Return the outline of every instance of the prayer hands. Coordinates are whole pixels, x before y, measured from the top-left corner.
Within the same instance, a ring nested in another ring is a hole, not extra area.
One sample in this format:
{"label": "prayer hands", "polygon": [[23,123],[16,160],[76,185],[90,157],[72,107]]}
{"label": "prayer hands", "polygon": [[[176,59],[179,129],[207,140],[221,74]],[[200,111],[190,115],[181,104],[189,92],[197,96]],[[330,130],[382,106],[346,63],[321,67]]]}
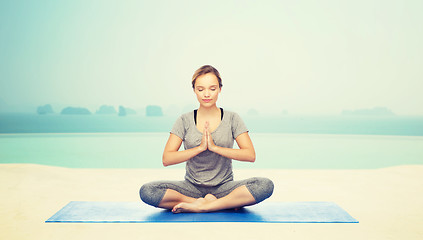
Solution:
{"label": "prayer hands", "polygon": [[207,150],[208,146],[207,140],[208,142],[207,132],[208,122],[206,122],[206,125],[204,129],[203,130],[202,140],[199,147],[200,147],[201,151],[203,151]]}
{"label": "prayer hands", "polygon": [[216,147],[216,146],[213,141],[213,140],[209,131],[209,123],[210,122],[206,121],[205,126],[203,132],[202,141],[200,145],[200,148],[204,151],[208,149],[209,150],[213,152]]}
{"label": "prayer hands", "polygon": [[209,123],[207,120],[206,125],[207,141],[207,146],[208,150],[214,152],[214,151],[217,146],[215,145],[210,132],[209,131]]}

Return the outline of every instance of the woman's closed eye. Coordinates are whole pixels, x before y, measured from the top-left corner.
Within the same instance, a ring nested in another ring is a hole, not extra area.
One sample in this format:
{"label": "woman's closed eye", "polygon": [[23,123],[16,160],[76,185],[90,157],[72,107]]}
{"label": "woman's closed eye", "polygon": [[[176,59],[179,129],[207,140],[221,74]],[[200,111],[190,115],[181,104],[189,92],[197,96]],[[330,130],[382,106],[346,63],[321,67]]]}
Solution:
{"label": "woman's closed eye", "polygon": [[[216,91],[216,88],[213,88],[209,90]],[[198,89],[199,92],[203,91],[205,89]]]}
{"label": "woman's closed eye", "polygon": [[[212,91],[216,91],[216,89],[214,87],[213,89],[209,89]],[[198,89],[199,92],[203,91],[203,89]]]}

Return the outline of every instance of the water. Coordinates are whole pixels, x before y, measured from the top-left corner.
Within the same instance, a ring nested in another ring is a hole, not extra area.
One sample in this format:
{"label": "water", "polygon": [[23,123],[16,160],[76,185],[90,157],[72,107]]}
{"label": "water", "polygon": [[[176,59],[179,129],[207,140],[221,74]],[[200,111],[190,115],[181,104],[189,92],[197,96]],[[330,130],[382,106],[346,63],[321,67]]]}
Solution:
{"label": "water", "polygon": [[[249,133],[256,150],[256,163],[246,163],[234,161],[234,168],[267,168],[290,169],[370,169],[409,164],[423,164],[423,136],[348,135],[330,134],[294,134],[272,133]],[[0,163],[30,163],[77,168],[162,168],[161,158],[169,133],[44,133],[40,134],[0,134]],[[171,168],[184,168],[183,164],[168,167]]]}
{"label": "water", "polygon": [[[305,134],[309,133],[318,134],[346,134],[371,135],[423,136],[423,117],[390,116],[388,117],[374,116],[370,117],[358,116],[287,116],[241,116],[249,129],[255,133],[298,133]],[[124,117],[120,117],[116,115],[64,115],[56,114],[48,115],[26,114],[8,114],[2,113],[0,116],[0,133],[79,133],[83,132],[87,133],[110,132],[168,132],[171,128],[177,117],[178,116],[150,117],[146,117],[138,115],[129,115]]]}

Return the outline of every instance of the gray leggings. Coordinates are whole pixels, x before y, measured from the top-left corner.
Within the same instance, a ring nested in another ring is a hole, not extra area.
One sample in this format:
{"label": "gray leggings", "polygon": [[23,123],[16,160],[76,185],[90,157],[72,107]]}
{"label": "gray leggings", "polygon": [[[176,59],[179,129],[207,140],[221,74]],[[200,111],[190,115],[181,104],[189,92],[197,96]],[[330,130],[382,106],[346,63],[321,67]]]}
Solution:
{"label": "gray leggings", "polygon": [[270,179],[256,177],[238,181],[231,181],[212,187],[198,186],[186,180],[182,181],[157,181],[144,184],[140,189],[140,199],[147,204],[157,207],[161,201],[167,189],[172,189],[186,196],[194,198],[201,198],[208,194],[211,194],[218,198],[224,197],[230,193],[235,189],[241,186],[245,185],[252,195],[257,203],[258,203],[270,197],[273,193],[274,185]]}

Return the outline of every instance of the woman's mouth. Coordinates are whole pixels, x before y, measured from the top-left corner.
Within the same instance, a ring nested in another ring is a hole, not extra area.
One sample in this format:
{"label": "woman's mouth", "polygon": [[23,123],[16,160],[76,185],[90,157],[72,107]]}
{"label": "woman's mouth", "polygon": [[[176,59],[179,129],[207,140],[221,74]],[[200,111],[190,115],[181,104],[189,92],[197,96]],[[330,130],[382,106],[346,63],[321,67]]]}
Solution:
{"label": "woman's mouth", "polygon": [[204,102],[209,102],[213,99],[203,99]]}

